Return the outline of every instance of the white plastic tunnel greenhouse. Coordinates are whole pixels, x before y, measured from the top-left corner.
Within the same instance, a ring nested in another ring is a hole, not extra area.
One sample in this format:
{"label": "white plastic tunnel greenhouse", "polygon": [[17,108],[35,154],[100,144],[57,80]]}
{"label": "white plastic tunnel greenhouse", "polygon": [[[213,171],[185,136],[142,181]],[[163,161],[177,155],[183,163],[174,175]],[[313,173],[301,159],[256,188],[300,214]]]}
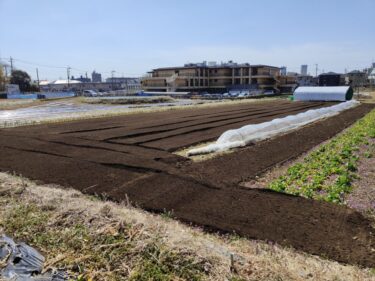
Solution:
{"label": "white plastic tunnel greenhouse", "polygon": [[298,87],[294,92],[293,96],[294,100],[301,101],[347,101],[352,99],[353,95],[353,89],[349,86],[328,86],[326,87]]}

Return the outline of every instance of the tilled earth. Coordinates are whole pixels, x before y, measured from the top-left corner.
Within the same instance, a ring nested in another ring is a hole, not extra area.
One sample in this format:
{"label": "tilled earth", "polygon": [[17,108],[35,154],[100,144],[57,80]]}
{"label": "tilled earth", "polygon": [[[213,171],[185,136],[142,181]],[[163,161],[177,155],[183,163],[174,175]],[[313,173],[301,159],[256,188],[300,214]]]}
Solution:
{"label": "tilled earth", "polygon": [[238,183],[256,176],[276,164],[293,158],[335,135],[371,110],[373,105],[362,105],[320,122],[305,127],[297,131],[269,140],[202,162],[195,163],[172,152],[196,144],[213,140],[226,130],[240,127],[244,125],[263,122],[315,108],[332,105],[328,103],[311,103],[279,101],[219,106],[215,107],[129,115],[125,116],[81,121],[52,125],[41,125],[0,130],[0,170],[15,172],[32,179],[74,188],[90,194],[104,194],[115,201],[130,200],[135,204],[147,210],[159,212],[169,211],[178,219],[214,230],[237,233],[247,237],[272,241],[297,248],[310,253],[322,255],[339,261],[371,267],[375,267],[375,239],[371,222],[358,213],[348,208],[263,190],[252,190],[241,188]]}

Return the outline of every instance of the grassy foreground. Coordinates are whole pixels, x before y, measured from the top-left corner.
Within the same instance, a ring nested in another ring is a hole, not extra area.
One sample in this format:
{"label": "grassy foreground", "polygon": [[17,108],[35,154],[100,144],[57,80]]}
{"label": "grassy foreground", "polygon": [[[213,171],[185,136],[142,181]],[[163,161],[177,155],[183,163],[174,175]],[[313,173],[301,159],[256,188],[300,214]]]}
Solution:
{"label": "grassy foreground", "polygon": [[374,157],[375,149],[375,145],[372,140],[375,138],[375,110],[374,110],[358,121],[351,127],[327,143],[322,145],[316,150],[307,155],[302,162],[295,164],[288,168],[285,174],[270,183],[268,188],[281,192],[341,204],[345,202],[345,195],[351,192],[353,180],[357,177],[357,164],[361,157],[369,158]]}
{"label": "grassy foreground", "polygon": [[84,195],[74,190],[38,185],[28,180],[0,172],[0,233],[5,233],[18,241],[23,241],[36,248],[46,257],[45,268],[60,268],[70,273],[74,280],[225,280],[229,281],[250,280],[374,280],[375,276],[371,269],[361,269],[354,266],[344,265],[273,244],[241,238],[235,235],[225,236],[205,233],[200,228],[193,228],[171,219],[169,215],[154,215],[125,204],[118,204],[111,202],[105,202],[94,197]]}

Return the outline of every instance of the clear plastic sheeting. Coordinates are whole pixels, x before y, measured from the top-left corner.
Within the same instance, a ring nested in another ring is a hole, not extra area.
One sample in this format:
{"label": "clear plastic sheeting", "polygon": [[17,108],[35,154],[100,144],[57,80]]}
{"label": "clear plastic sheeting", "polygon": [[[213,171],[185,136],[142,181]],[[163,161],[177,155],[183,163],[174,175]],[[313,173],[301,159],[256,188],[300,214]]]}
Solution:
{"label": "clear plastic sheeting", "polygon": [[298,87],[294,92],[293,96],[294,100],[301,101],[347,101],[352,99],[353,95],[353,89],[349,86],[328,86],[326,87]]}
{"label": "clear plastic sheeting", "polygon": [[336,115],[343,111],[354,107],[360,104],[359,102],[353,100],[328,107],[310,110],[295,115],[291,115],[286,117],[273,119],[272,121],[251,125],[247,125],[238,129],[230,130],[223,133],[215,143],[200,148],[192,149],[187,152],[189,156],[223,151],[238,147],[242,147],[254,142],[255,142],[269,138],[297,129],[307,124],[329,117]]}
{"label": "clear plastic sheeting", "polygon": [[38,251],[24,243],[17,244],[10,238],[4,235],[0,236],[0,280],[34,281],[61,281],[68,280],[68,276],[64,272],[54,271],[49,271],[42,274],[43,266],[45,259]]}

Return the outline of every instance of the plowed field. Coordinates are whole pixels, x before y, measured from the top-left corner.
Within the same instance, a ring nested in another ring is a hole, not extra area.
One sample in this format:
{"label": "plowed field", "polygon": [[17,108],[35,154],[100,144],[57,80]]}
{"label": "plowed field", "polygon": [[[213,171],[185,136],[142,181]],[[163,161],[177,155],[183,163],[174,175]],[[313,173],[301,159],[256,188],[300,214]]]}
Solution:
{"label": "plowed field", "polygon": [[241,189],[237,183],[254,176],[279,163],[293,158],[335,135],[371,110],[374,106],[362,105],[344,112],[339,115],[305,127],[297,131],[241,149],[235,152],[197,163],[171,153],[182,148],[216,139],[224,131],[248,124],[258,123],[320,107],[333,105],[329,103],[311,103],[280,101],[251,104],[223,105],[213,107],[138,114],[98,119],[86,120],[54,125],[41,125],[0,130],[0,170],[15,172],[32,179],[78,189],[89,194],[104,194],[115,201],[130,199],[133,203],[147,210],[159,212],[171,211],[176,218],[214,230],[237,233],[252,238],[270,240],[315,254],[320,254],[339,261],[375,267],[375,238],[370,223],[358,213],[348,208],[268,191]]}

